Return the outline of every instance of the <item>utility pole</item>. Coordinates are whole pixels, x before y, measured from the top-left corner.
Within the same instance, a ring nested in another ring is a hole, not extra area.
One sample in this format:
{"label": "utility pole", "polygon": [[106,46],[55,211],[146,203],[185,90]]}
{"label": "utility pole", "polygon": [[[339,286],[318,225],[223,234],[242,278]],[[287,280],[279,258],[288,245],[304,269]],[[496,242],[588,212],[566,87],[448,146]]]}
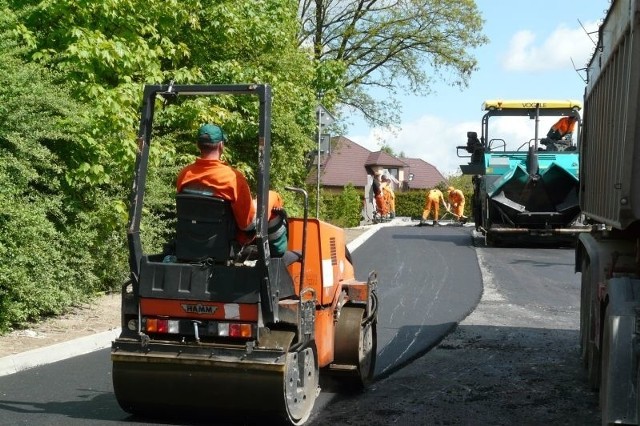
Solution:
{"label": "utility pole", "polygon": [[[320,102],[316,110],[318,123],[317,138],[317,182],[316,205],[316,218],[319,219],[320,204],[321,160],[321,155],[322,125],[327,126],[333,123],[335,119],[325,108]],[[322,100],[323,95],[321,92],[318,96],[319,101]]]}

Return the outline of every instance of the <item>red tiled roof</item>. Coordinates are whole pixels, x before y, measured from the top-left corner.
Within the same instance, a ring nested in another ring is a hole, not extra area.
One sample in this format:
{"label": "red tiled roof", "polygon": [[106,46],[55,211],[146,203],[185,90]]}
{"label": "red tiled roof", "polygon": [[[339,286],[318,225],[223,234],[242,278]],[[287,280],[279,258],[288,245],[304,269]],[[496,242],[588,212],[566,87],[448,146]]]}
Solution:
{"label": "red tiled roof", "polygon": [[408,166],[405,170],[405,179],[409,181],[409,174],[413,173],[413,178],[408,184],[409,189],[424,189],[433,187],[445,180],[444,176],[439,172],[435,166],[421,159],[413,158],[401,158]]}
{"label": "red tiled roof", "polygon": [[[409,173],[413,173],[413,179],[409,184],[409,188],[418,189],[424,189],[432,187],[441,181],[445,180],[441,173],[432,165],[420,159],[405,158],[399,159],[383,151],[372,152],[343,136],[338,136],[331,139],[332,150],[330,155],[322,157],[320,176],[321,185],[327,187],[343,187],[350,183],[355,187],[364,188],[367,182],[367,174],[365,166],[404,169],[405,180],[409,178]],[[307,176],[307,185],[317,185],[317,171],[314,160],[314,166]]]}
{"label": "red tiled roof", "polygon": [[[322,186],[344,186],[351,182],[356,187],[365,187],[367,180],[367,174],[364,166],[370,154],[370,151],[354,142],[342,136],[332,138],[332,150],[330,155],[323,158],[320,181]],[[317,170],[313,169],[309,174],[307,180],[307,184],[317,184]]]}
{"label": "red tiled roof", "polygon": [[365,163],[366,166],[381,166],[386,168],[386,166],[395,167],[406,167],[406,164],[402,161],[384,151],[377,151],[371,153],[367,159]]}

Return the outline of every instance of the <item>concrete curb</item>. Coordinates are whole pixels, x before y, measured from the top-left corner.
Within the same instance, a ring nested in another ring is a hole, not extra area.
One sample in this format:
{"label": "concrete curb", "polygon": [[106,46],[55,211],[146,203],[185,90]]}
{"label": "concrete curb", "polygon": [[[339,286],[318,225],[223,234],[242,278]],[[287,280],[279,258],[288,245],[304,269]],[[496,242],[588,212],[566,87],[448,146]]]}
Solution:
{"label": "concrete curb", "polygon": [[379,229],[377,226],[372,226],[362,234],[357,237],[353,240],[347,244],[347,247],[350,252],[352,252],[365,242],[369,238]]}
{"label": "concrete curb", "polygon": [[0,358],[0,376],[12,374],[31,368],[59,361],[109,347],[111,343],[120,333],[120,328],[115,329],[79,338],[71,341],[58,343],[50,346],[39,348],[18,354]]}
{"label": "concrete curb", "polygon": [[350,252],[354,251],[369,238],[382,227],[395,226],[408,226],[415,225],[415,221],[413,224],[410,218],[406,217],[402,217],[398,218],[395,218],[388,222],[370,225],[366,225],[359,228],[370,228],[346,245]]}

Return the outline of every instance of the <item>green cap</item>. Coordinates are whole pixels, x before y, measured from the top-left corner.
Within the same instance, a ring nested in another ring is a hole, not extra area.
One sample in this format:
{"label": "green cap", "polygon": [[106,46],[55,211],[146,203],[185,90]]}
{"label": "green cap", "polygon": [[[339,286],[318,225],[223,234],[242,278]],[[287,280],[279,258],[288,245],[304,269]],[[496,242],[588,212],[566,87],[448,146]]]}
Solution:
{"label": "green cap", "polygon": [[223,131],[219,126],[212,124],[206,124],[201,126],[198,132],[198,143],[205,144],[215,144],[226,141],[226,136]]}

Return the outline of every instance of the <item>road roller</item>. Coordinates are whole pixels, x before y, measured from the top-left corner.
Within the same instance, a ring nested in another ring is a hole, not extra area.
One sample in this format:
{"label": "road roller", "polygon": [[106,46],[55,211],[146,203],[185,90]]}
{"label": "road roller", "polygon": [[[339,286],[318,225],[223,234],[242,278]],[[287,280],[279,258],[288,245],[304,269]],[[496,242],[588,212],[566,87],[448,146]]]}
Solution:
{"label": "road roller", "polygon": [[[320,375],[329,375],[346,389],[363,388],[373,377],[376,356],[377,276],[375,271],[368,272],[366,281],[357,280],[342,229],[308,216],[308,198],[304,189],[291,188],[304,202],[303,218],[287,217],[285,222],[288,234],[287,252],[282,256],[272,255],[269,244],[268,195],[269,186],[271,90],[269,85],[171,85],[147,85],[144,89],[127,234],[129,251],[130,278],[122,287],[122,333],[112,343],[111,355],[114,392],[120,407],[127,412],[142,416],[178,415],[217,418],[267,418],[285,424],[301,425],[308,420],[320,390]],[[141,221],[156,101],[196,96],[253,96],[258,103],[259,114],[256,139],[258,153],[256,230],[251,245],[239,248],[235,238],[237,229],[229,203],[203,191],[176,193],[175,210],[175,236],[160,253],[144,253],[141,240]]]}

